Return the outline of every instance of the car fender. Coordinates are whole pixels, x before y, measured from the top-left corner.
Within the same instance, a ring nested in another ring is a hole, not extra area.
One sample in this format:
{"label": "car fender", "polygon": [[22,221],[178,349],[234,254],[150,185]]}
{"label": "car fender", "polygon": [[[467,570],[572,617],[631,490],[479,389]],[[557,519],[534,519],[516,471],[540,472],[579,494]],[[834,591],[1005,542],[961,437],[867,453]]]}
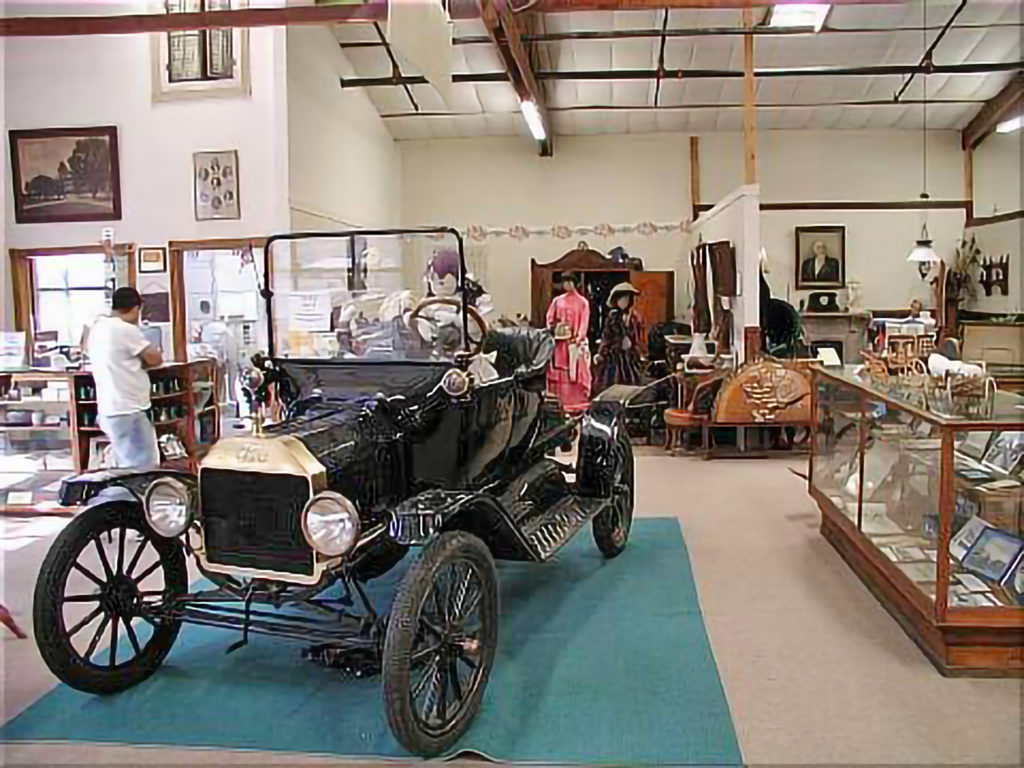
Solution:
{"label": "car fender", "polygon": [[194,474],[175,470],[144,470],[116,469],[91,472],[65,478],[61,481],[60,502],[63,506],[89,505],[110,501],[127,501],[141,504],[146,491],[151,483],[160,477],[171,477],[178,480],[194,490],[197,482]]}
{"label": "car fender", "polygon": [[585,496],[607,497],[611,495],[613,478],[617,476],[623,459],[616,447],[621,434],[625,434],[622,403],[613,401],[592,403],[581,423],[578,455],[577,480],[579,492]]}

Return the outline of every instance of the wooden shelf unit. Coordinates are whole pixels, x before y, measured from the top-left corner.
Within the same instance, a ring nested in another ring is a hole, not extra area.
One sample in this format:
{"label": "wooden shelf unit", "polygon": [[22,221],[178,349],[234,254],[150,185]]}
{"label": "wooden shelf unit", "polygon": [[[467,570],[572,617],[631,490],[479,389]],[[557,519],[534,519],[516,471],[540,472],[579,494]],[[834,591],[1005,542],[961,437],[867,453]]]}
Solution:
{"label": "wooden shelf unit", "polygon": [[[169,379],[175,380],[176,392],[151,394],[151,401],[156,408],[177,404],[183,408],[183,415],[153,422],[160,435],[172,428],[182,442],[190,459],[189,464],[194,468],[196,456],[204,444],[215,442],[220,437],[220,411],[217,402],[217,367],[215,361],[203,359],[185,363],[169,363],[148,371],[151,381],[161,383]],[[92,397],[80,397],[83,391],[91,392],[95,385],[91,374],[87,371],[72,372],[71,399],[69,412],[73,428],[72,451],[78,472],[87,471],[90,441],[103,433],[95,422],[96,400]],[[194,384],[205,381],[211,386],[210,404],[196,408]],[[209,419],[213,417],[208,440],[202,441],[197,431],[196,418]]]}

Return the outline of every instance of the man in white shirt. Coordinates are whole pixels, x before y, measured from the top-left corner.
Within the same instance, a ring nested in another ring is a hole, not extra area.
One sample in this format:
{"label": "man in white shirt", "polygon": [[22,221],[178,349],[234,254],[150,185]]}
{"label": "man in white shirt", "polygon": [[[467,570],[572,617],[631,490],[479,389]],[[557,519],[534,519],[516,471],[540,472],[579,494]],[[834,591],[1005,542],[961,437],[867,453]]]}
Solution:
{"label": "man in white shirt", "polygon": [[150,406],[150,380],[145,369],[162,365],[163,361],[159,350],[147,341],[138,326],[141,312],[142,297],[134,288],[123,287],[115,290],[112,299],[112,314],[99,319],[89,334],[88,347],[92,373],[96,384],[98,423],[110,441],[118,468],[150,469],[159,466],[160,459],[155,430],[146,413]]}

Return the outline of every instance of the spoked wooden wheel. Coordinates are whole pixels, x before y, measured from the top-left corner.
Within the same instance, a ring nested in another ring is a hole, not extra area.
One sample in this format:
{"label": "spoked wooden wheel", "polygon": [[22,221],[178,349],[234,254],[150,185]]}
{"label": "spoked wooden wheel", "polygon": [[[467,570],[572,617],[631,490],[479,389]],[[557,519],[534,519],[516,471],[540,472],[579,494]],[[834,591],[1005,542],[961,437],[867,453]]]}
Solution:
{"label": "spoked wooden wheel", "polygon": [[384,648],[383,671],[384,697],[390,726],[398,741],[411,752],[422,755],[437,755],[452,746],[465,732],[478,711],[494,659],[497,640],[498,594],[493,560],[485,545],[476,537],[464,532],[447,532],[429,544],[402,582],[391,614]]}
{"label": "spoked wooden wheel", "polygon": [[58,536],[44,560],[35,589],[33,615],[37,645],[47,666],[60,680],[77,689],[98,694],[119,692],[146,679],[160,666],[177,637],[181,621],[160,617],[159,610],[164,603],[187,591],[187,568],[180,542],[156,536],[146,526],[136,505],[120,501],[97,505],[81,513]]}
{"label": "spoked wooden wheel", "polygon": [[627,543],[632,522],[635,497],[634,486],[634,461],[631,442],[622,427],[614,445],[620,464],[612,489],[612,504],[593,519],[593,533],[595,542],[604,556],[612,559],[623,551]]}

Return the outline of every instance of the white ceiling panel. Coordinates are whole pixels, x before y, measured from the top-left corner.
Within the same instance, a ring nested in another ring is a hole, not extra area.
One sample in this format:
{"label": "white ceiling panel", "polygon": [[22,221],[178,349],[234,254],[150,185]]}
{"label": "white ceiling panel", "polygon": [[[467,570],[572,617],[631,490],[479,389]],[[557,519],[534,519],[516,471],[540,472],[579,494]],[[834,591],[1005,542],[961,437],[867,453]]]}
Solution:
{"label": "white ceiling panel", "polygon": [[[576,134],[669,131],[739,130],[742,123],[742,80],[737,78],[663,80],[660,87],[659,110],[653,110],[656,85],[654,78],[627,80],[542,80],[556,133]],[[921,57],[921,0],[899,4],[834,6],[822,34],[758,36],[755,41],[755,66],[764,69],[812,67],[868,67],[881,64],[914,65]],[[894,128],[913,131],[921,125],[918,105],[889,103],[907,76],[766,76],[757,80],[757,95],[758,109],[758,123],[762,129],[839,128]],[[440,117],[412,116],[386,121],[394,137],[402,139],[436,136],[528,135],[511,83],[456,84],[446,105],[430,85],[411,88],[423,111],[442,113]],[[951,27],[934,53],[937,64],[1015,62],[1022,58],[1021,2],[972,0],[956,21],[971,28]],[[656,34],[650,37],[556,41],[543,44],[538,68],[562,71],[654,70],[662,43]],[[926,78],[929,98],[956,102],[931,104],[928,123],[935,128],[961,129],[1015,73],[1007,72],[932,75]],[[666,38],[665,65],[668,69],[742,70],[742,36],[713,34]],[[665,16],[664,10],[546,14],[539,28],[550,33],[660,30]],[[674,9],[668,15],[668,28],[704,30],[741,27],[741,10]],[[492,43],[455,46],[452,56],[455,72],[488,73],[505,71],[502,60]],[[344,49],[355,77],[387,77],[392,67],[382,47]],[[402,87],[377,87],[366,90],[373,104],[383,114],[406,114],[413,109]],[[929,0],[927,43],[931,43],[960,0]],[[376,33],[370,25],[335,25],[334,32],[340,41],[376,41]],[[480,19],[454,21],[454,36],[486,35]],[[905,100],[921,99],[926,80],[918,75],[906,91]],[[768,11],[755,8],[755,23],[764,23]],[[578,107],[606,107],[610,109],[574,110]],[[877,104],[852,106],[866,100]]]}
{"label": "white ceiling panel", "polygon": [[516,135],[518,131],[517,126],[522,120],[518,113],[502,113],[500,114],[486,114],[485,117],[488,135],[497,135],[501,136]]}
{"label": "white ceiling panel", "polygon": [[612,81],[612,104],[619,106],[649,106],[652,102],[654,91],[654,84],[649,81],[635,80],[631,81]]}
{"label": "white ceiling panel", "polygon": [[347,48],[343,53],[351,65],[357,77],[386,77],[391,75],[391,65],[383,47]]}
{"label": "white ceiling panel", "polygon": [[576,99],[579,105],[587,106],[604,105],[612,104],[612,89],[613,83],[610,81],[580,81],[576,83],[577,93]]}
{"label": "white ceiling panel", "polygon": [[658,49],[657,40],[639,38],[616,41],[612,50],[611,63],[612,68],[621,69],[630,69],[651,68],[657,66]]}
{"label": "white ceiling panel", "polygon": [[518,99],[513,88],[510,83],[484,83],[475,85],[477,96],[484,112],[494,112],[501,113],[513,111],[518,111]]}
{"label": "white ceiling panel", "polygon": [[646,111],[635,111],[627,113],[627,131],[631,133],[647,133],[657,131],[657,118],[655,112],[648,110]]}

